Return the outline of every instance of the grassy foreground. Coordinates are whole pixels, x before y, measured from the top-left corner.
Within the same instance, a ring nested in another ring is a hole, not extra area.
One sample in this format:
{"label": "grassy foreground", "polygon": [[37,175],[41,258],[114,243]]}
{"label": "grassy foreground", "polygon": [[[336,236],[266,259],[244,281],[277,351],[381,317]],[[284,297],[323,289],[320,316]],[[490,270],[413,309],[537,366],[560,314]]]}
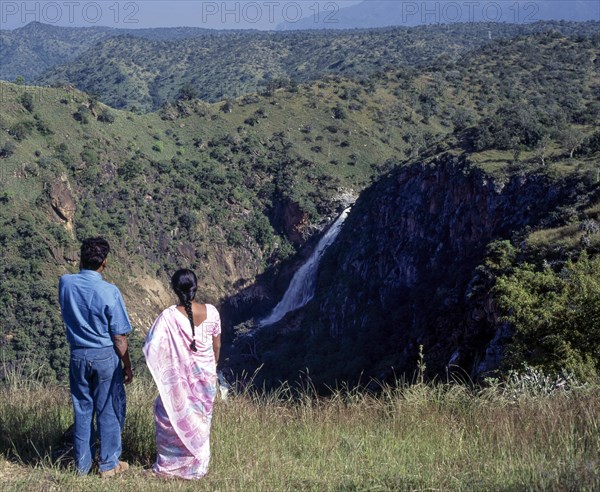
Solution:
{"label": "grassy foreground", "polygon": [[124,458],[134,465],[126,474],[103,482],[96,474],[81,478],[74,476],[67,459],[57,460],[63,432],[69,427],[72,418],[68,390],[63,387],[47,387],[32,381],[14,378],[0,387],[0,490],[250,490],[281,491],[310,490],[320,491],[389,490],[600,490],[600,388],[591,387],[542,395],[526,391],[509,391],[498,386],[476,392],[460,385],[415,385],[388,389],[375,396],[362,391],[340,392],[329,398],[318,398],[309,392],[294,402],[284,388],[274,396],[240,394],[216,403],[211,437],[212,455],[210,472],[201,482],[165,481],[143,477],[142,469],[152,463],[155,451],[152,403],[156,393],[152,384],[141,377],[128,388],[128,417],[124,438]]}

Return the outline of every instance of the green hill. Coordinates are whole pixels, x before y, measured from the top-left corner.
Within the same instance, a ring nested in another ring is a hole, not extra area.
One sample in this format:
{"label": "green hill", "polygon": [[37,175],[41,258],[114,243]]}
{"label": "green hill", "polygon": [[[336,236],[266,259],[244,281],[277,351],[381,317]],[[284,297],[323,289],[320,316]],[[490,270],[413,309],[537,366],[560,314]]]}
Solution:
{"label": "green hill", "polygon": [[182,88],[190,86],[199,98],[212,102],[259,91],[271,91],[275,88],[318,79],[329,74],[358,78],[369,78],[387,67],[424,66],[442,55],[452,60],[470,50],[485,44],[492,39],[509,38],[553,29],[567,35],[590,35],[598,30],[598,23],[576,23],[551,22],[526,25],[467,23],[445,26],[422,26],[414,28],[395,28],[368,30],[278,32],[238,32],[207,35],[186,39],[160,41],[143,37],[121,36],[101,40],[74,59],[68,59],[65,64],[48,70],[33,81],[37,85],[71,84],[81,90],[97,94],[104,103],[117,108],[144,111],[157,110],[166,101],[174,101]]}
{"label": "green hill", "polygon": [[136,36],[157,40],[182,39],[213,34],[217,35],[220,31],[198,28],[181,27],[171,28],[125,29],[112,28],[101,26],[79,27],[63,27],[34,21],[21,28],[12,30],[2,29],[0,33],[0,79],[13,81],[19,76],[24,77],[26,82],[30,82],[47,69],[75,59],[93,45],[114,36],[125,35]]}
{"label": "green hill", "polygon": [[[196,269],[203,280],[202,299],[221,305],[225,321],[236,324],[269,310],[319,233],[351,196],[359,193],[380,176],[400,166],[431,160],[443,153],[465,157],[499,180],[531,170],[585,183],[584,177],[597,168],[598,37],[566,37],[555,31],[492,43],[456,60],[442,58],[420,69],[390,69],[357,81],[333,75],[311,83],[272,90],[268,95],[250,95],[209,105],[186,93],[157,112],[140,115],[107,107],[94,97],[69,87],[44,88],[0,82],[0,170],[0,222],[1,344],[7,362],[26,358],[35,368],[45,361],[44,374],[65,377],[67,349],[56,303],[56,285],[59,274],[76,270],[78,240],[93,234],[104,234],[115,250],[106,276],[122,288],[138,334],[143,332],[158,312],[172,300],[165,286],[172,271],[185,265]],[[515,120],[520,126],[511,134]]]}

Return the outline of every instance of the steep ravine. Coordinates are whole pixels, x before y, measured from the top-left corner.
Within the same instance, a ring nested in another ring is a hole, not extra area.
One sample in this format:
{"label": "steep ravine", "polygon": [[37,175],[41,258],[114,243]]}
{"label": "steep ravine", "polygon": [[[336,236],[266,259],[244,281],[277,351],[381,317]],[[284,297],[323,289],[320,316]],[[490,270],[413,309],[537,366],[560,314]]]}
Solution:
{"label": "steep ravine", "polygon": [[404,374],[411,377],[415,369],[419,345],[423,345],[428,373],[445,377],[448,368],[475,377],[481,368],[493,369],[480,363],[497,329],[491,299],[478,300],[476,306],[466,295],[475,270],[485,257],[486,247],[492,240],[509,238],[528,226],[535,226],[554,209],[571,201],[574,190],[567,182],[553,179],[542,173],[522,173],[502,180],[488,176],[481,170],[458,158],[443,156],[432,163],[401,168],[382,178],[360,196],[336,241],[327,252],[320,267],[315,297],[306,307],[292,313],[259,336],[238,341],[227,365],[235,371],[250,371],[262,365],[256,382],[276,385],[278,380],[293,379],[306,368],[316,384],[333,384],[337,381],[364,381],[370,378],[391,379]]}

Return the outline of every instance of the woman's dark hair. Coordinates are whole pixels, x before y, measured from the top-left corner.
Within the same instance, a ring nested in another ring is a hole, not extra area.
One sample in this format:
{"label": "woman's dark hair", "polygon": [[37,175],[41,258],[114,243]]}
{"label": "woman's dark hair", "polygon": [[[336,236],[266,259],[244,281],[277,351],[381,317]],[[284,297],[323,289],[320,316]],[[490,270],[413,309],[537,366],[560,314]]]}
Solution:
{"label": "woman's dark hair", "polygon": [[82,243],[80,256],[82,269],[98,270],[110,252],[110,245],[103,237],[87,238]]}
{"label": "woman's dark hair", "polygon": [[195,297],[197,289],[197,278],[193,271],[186,269],[180,269],[174,273],[171,279],[171,286],[178,297],[179,301],[184,307],[190,322],[192,330],[192,342],[190,345],[190,349],[197,352],[195,336],[195,327],[193,319],[192,302]]}

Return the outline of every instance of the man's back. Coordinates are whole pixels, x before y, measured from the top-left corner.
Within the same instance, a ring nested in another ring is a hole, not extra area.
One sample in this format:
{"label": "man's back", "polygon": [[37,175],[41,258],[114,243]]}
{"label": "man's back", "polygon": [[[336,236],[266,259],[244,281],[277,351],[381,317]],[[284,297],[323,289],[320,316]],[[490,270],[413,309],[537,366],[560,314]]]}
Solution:
{"label": "man's back", "polygon": [[103,280],[101,274],[106,268],[110,245],[103,237],[85,239],[81,244],[80,273],[63,275],[60,279],[58,293],[60,307],[67,330],[67,337],[70,347],[69,383],[74,415],[74,454],[75,468],[80,476],[89,473],[96,455],[95,442],[96,427],[99,439],[98,469],[102,477],[113,476],[128,469],[127,463],[120,461],[122,446],[121,433],[125,419],[126,398],[124,384],[129,384],[133,377],[126,334],[132,330],[120,291],[117,287]]}
{"label": "man's back", "polygon": [[113,346],[112,336],[126,334],[131,331],[131,325],[127,315],[121,294],[117,287],[103,280],[101,274],[96,271],[83,269],[77,274],[69,274],[61,276],[59,284],[59,301],[62,313],[67,329],[67,339],[72,348],[101,348]]}

